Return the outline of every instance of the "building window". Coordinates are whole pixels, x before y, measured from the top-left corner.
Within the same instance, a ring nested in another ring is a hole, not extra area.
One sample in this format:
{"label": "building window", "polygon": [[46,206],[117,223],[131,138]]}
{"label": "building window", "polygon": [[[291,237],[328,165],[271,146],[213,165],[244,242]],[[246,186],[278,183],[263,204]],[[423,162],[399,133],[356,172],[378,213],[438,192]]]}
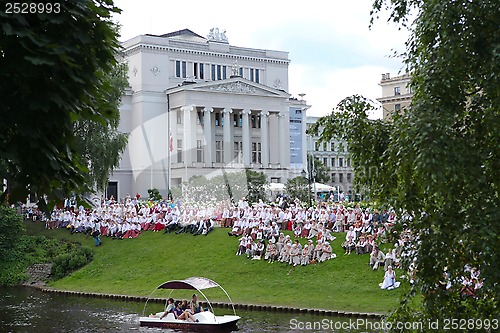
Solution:
{"label": "building window", "polygon": [[199,65],[199,79],[203,80],[204,78],[204,65],[205,64],[201,63]]}
{"label": "building window", "polygon": [[330,142],[330,151],[334,151],[335,147],[335,143],[334,142]]}
{"label": "building window", "polygon": [[243,77],[243,69],[241,66],[239,69],[239,76],[242,77]]}
{"label": "building window", "polygon": [[350,158],[346,158],[346,167],[351,167],[351,159]]}
{"label": "building window", "polygon": [[221,113],[219,112],[215,112],[215,126],[221,126]]}
{"label": "building window", "polygon": [[240,118],[239,114],[236,114],[236,112],[233,116],[233,123],[234,127],[239,127],[239,116]]}
{"label": "building window", "polygon": [[339,163],[339,167],[343,167],[343,158],[339,157],[339,161],[338,159]]}
{"label": "building window", "polygon": [[198,63],[193,63],[193,70],[194,78],[197,79],[198,79]]}
{"label": "building window", "polygon": [[203,162],[203,153],[202,144],[202,140],[197,140],[197,148],[196,152],[197,156],[197,162]]}
{"label": "building window", "polygon": [[344,146],[341,142],[338,146],[338,151],[340,152],[344,152]]}
{"label": "building window", "polygon": [[255,72],[255,81],[256,83],[260,83],[260,80],[259,69],[256,69]]}
{"label": "building window", "polygon": [[394,110],[395,112],[399,112],[401,109],[401,104],[395,104],[394,106]]}
{"label": "building window", "polygon": [[343,173],[339,173],[339,183],[342,183],[343,181]]}
{"label": "building window", "polygon": [[351,183],[352,181],[352,174],[351,173],[347,173],[347,182]]}
{"label": "building window", "polygon": [[256,121],[256,117],[255,115],[251,115],[251,127],[253,128],[257,128]]}
{"label": "building window", "polygon": [[335,182],[336,177],[336,173],[332,173],[331,176],[331,181],[334,182]]}
{"label": "building window", "polygon": [[315,141],[314,144],[314,150],[317,151],[319,150],[319,145],[317,141]]}
{"label": "building window", "polygon": [[243,159],[243,155],[242,142],[234,142],[234,158],[236,163],[242,163]]}
{"label": "building window", "polygon": [[261,143],[252,142],[252,163],[261,163]]}
{"label": "building window", "polygon": [[183,162],[182,149],[182,140],[177,140],[177,163],[181,163]]}
{"label": "building window", "polygon": [[335,167],[335,159],[333,156],[331,159],[331,167]]}
{"label": "building window", "polygon": [[199,111],[197,111],[197,116],[196,123],[197,125],[201,125],[203,124],[203,120],[204,116],[203,117],[203,112]]}
{"label": "building window", "polygon": [[221,80],[221,67],[222,67],[221,65],[217,65],[217,80]]}
{"label": "building window", "polygon": [[182,124],[182,114],[180,110],[177,110],[176,115],[177,124]]}
{"label": "building window", "polygon": [[211,66],[211,80],[214,81],[216,80],[216,67],[213,63]]}
{"label": "building window", "polygon": [[224,158],[223,149],[222,150],[223,145],[222,141],[216,141],[215,144],[215,159],[216,163],[222,163]]}
{"label": "building window", "polygon": [[327,166],[328,160],[328,158],[324,157],[323,159],[323,163],[326,167]]}
{"label": "building window", "polygon": [[222,78],[225,79],[227,78],[227,66],[223,66],[222,69]]}
{"label": "building window", "polygon": [[176,61],[175,64],[175,76],[177,77],[181,77],[181,63],[180,61]]}
{"label": "building window", "polygon": [[400,89],[400,88],[401,87],[398,86],[394,87],[394,95],[399,95],[401,94]]}
{"label": "building window", "polygon": [[182,78],[186,78],[187,76],[187,69],[186,67],[187,65],[185,61],[182,61]]}
{"label": "building window", "polygon": [[250,81],[254,81],[254,69],[250,69]]}

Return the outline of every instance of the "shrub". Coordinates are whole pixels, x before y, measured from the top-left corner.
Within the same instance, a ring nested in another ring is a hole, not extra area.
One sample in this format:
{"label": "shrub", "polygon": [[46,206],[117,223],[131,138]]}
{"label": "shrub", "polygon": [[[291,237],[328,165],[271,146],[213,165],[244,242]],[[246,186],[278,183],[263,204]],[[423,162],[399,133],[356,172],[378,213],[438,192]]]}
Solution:
{"label": "shrub", "polygon": [[88,263],[93,260],[93,252],[90,248],[81,246],[69,253],[58,255],[54,260],[51,273],[53,279],[59,279],[64,277],[74,271],[84,266]]}

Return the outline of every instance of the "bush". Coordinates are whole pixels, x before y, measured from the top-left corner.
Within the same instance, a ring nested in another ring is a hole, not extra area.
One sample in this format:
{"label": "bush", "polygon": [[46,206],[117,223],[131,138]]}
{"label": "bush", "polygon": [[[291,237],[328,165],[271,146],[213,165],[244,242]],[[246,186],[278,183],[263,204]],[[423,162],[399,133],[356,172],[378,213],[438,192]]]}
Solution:
{"label": "bush", "polygon": [[88,263],[93,260],[93,251],[87,247],[78,247],[78,248],[70,253],[62,254],[56,257],[54,260],[51,273],[53,279],[59,279],[64,277],[74,271],[84,266]]}

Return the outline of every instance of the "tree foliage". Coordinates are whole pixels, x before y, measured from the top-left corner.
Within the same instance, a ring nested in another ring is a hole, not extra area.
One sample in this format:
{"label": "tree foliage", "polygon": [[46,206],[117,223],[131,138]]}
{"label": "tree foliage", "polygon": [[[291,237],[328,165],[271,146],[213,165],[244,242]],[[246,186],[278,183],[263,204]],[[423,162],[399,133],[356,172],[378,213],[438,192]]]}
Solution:
{"label": "tree foliage", "polygon": [[105,73],[105,80],[110,83],[111,89],[108,99],[108,122],[104,123],[86,119],[75,122],[74,128],[75,138],[75,145],[79,155],[88,167],[87,182],[92,189],[103,191],[106,187],[110,172],[119,164],[121,155],[126,147],[128,140],[128,135],[118,131],[119,122],[120,118],[119,109],[121,98],[125,89],[128,85],[127,70],[127,63],[117,63],[109,73]]}
{"label": "tree foliage", "polygon": [[285,191],[290,198],[298,198],[302,202],[309,202],[310,198],[313,197],[311,193],[312,189],[307,178],[300,176],[289,179],[288,180],[285,186]]}
{"label": "tree foliage", "polygon": [[79,155],[74,129],[75,123],[89,121],[107,126],[114,119],[113,102],[113,87],[104,74],[111,72],[116,62],[115,58],[118,47],[117,32],[111,20],[111,14],[119,11],[110,0],[62,1],[60,13],[9,14],[4,11],[0,11],[0,63],[1,73],[0,88],[2,93],[0,102],[2,106],[0,128],[0,178],[8,179],[10,189],[26,189],[29,184],[31,191],[51,197],[60,197],[72,191],[82,191],[90,188],[87,182],[88,160]]}
{"label": "tree foliage", "polygon": [[[499,207],[500,165],[500,40],[500,7],[498,1],[376,0],[372,16],[387,7],[392,11],[391,20],[409,25],[408,14],[416,7],[416,15],[410,26],[411,36],[406,45],[405,64],[412,77],[413,100],[409,108],[393,117],[392,123],[367,119],[366,112],[372,107],[368,101],[358,96],[347,98],[339,104],[339,111],[318,122],[326,127],[323,139],[329,141],[331,135],[340,133],[347,138],[356,174],[356,181],[367,188],[372,198],[380,202],[388,203],[402,212],[407,211],[414,219],[405,227],[411,230],[407,250],[410,255],[403,264],[406,269],[411,263],[417,270],[416,283],[391,319],[401,321],[451,319],[499,319],[500,277],[500,211]],[[470,270],[476,266],[480,272],[477,282],[483,285],[472,294],[464,292],[463,280],[471,276]],[[409,300],[413,295],[424,295],[422,309],[413,309]],[[474,326],[477,331],[486,331],[485,327]],[[444,288],[440,281],[449,283],[449,288]]]}

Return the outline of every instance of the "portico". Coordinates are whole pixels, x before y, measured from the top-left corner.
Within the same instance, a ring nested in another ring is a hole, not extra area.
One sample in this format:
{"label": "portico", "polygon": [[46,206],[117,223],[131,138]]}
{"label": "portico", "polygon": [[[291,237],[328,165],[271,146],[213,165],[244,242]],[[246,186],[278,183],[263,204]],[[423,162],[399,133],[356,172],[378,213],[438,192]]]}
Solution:
{"label": "portico", "polygon": [[289,95],[281,91],[237,77],[215,82],[184,85],[167,90],[170,108],[169,119],[174,141],[179,148],[172,153],[172,178],[184,181],[194,172],[199,175],[205,175],[212,172],[211,168],[249,168],[260,169],[264,172],[286,168],[290,163],[287,153],[290,149],[286,124],[289,106],[287,102]]}

